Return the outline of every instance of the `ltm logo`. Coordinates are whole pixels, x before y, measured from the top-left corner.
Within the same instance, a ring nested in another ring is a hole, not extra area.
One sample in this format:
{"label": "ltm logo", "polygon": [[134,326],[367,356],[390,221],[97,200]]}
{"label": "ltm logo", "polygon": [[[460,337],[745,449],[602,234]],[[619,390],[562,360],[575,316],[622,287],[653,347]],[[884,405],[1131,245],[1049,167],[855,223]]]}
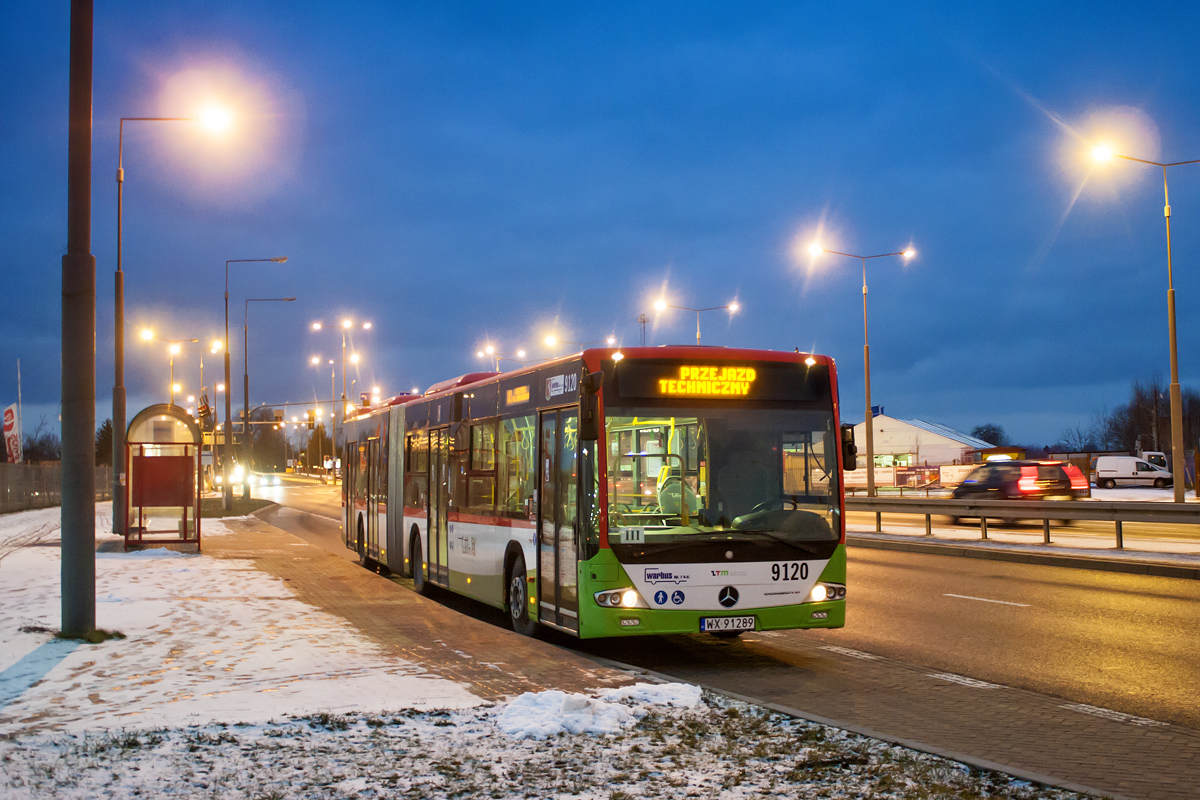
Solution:
{"label": "ltm logo", "polygon": [[717,577],[728,577],[730,574],[728,570],[712,570],[711,572],[712,576]]}

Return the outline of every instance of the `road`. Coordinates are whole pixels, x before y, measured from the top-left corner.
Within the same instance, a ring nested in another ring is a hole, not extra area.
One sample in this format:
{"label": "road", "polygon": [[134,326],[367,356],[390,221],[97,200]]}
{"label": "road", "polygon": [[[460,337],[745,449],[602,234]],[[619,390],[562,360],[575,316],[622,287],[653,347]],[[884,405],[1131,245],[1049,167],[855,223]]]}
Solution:
{"label": "road", "polygon": [[[1200,705],[1194,688],[1200,685],[1200,582],[1146,576],[852,547],[849,552],[847,626],[835,631],[794,631],[750,638],[758,649],[802,647],[810,660],[845,661],[838,648],[874,656],[927,672],[948,673],[1200,730]],[[268,517],[266,521],[350,559],[355,556],[342,546],[337,522],[341,496],[335,487],[283,486],[260,489],[260,495],[286,506]],[[741,648],[700,635],[659,639],[652,648],[640,638],[582,647],[618,660],[669,673],[707,661],[727,667]]]}

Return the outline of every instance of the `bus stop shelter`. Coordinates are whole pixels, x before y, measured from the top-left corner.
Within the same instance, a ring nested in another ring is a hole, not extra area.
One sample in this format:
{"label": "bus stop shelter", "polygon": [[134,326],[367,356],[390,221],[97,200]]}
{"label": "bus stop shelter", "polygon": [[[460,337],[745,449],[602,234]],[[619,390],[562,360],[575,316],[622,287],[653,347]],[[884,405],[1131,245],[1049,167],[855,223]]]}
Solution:
{"label": "bus stop shelter", "polygon": [[202,434],[194,419],[178,406],[167,404],[156,404],[141,410],[130,422],[126,436],[125,469],[128,479],[126,508],[125,549],[135,542],[174,543],[194,544],[200,550],[201,455]]}

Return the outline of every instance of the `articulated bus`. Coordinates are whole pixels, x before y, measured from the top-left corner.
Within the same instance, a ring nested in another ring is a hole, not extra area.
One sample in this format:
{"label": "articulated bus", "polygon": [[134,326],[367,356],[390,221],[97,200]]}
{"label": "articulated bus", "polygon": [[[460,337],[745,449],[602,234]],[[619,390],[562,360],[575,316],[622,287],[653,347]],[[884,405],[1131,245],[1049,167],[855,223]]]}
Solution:
{"label": "articulated bus", "polygon": [[593,350],[505,373],[472,373],[348,418],[341,429],[345,541],[365,565],[410,575],[418,592],[435,585],[506,610],[515,630],[533,636],[541,625],[581,637],[706,632],[729,638],[750,630],[842,627],[845,619],[845,526],[842,468],[855,460],[852,427],[840,425],[835,366],[828,357],[798,353],[683,346]]}

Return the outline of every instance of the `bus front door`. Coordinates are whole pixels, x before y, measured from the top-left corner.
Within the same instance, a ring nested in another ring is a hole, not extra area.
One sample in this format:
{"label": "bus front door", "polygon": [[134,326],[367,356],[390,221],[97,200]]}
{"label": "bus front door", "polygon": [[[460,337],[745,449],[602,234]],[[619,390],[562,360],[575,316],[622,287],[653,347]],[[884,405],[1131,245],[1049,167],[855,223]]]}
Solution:
{"label": "bus front door", "polygon": [[448,455],[449,438],[447,428],[430,430],[429,479],[428,540],[427,544],[428,578],[433,582],[444,586],[448,586],[448,529],[447,525],[448,505],[448,480],[449,476]]}
{"label": "bus front door", "polygon": [[572,408],[542,412],[540,417],[538,486],[539,620],[574,632],[578,630],[578,606],[576,529],[578,484],[577,477],[578,411]]}

